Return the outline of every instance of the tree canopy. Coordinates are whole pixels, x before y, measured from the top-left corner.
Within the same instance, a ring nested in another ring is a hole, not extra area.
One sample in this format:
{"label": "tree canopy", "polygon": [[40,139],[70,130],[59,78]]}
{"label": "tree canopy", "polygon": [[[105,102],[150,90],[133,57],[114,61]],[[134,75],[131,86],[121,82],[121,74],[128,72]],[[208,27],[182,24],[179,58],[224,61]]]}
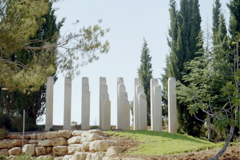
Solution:
{"label": "tree canopy", "polygon": [[[46,78],[54,74],[57,68],[67,76],[74,77],[74,75],[79,73],[79,65],[84,65],[98,59],[98,55],[95,53],[101,53],[108,52],[109,48],[109,44],[107,40],[104,43],[100,40],[109,29],[103,30],[99,24],[92,26],[80,28],[78,32],[72,33],[62,36],[56,33],[50,40],[40,39],[35,37],[36,33],[46,21],[46,17],[42,17],[47,14],[49,10],[49,5],[50,1],[46,0],[20,0],[22,1],[14,0],[2,0],[0,3],[1,12],[0,13],[0,65],[1,69],[0,74],[0,86],[7,88],[11,91],[17,90],[24,93],[30,92],[38,90],[46,82]],[[32,60],[24,64],[14,59],[17,57],[12,55],[22,50],[24,50],[32,55]],[[60,53],[57,48],[63,48],[64,51]],[[83,60],[81,64],[79,64],[79,59]]]}

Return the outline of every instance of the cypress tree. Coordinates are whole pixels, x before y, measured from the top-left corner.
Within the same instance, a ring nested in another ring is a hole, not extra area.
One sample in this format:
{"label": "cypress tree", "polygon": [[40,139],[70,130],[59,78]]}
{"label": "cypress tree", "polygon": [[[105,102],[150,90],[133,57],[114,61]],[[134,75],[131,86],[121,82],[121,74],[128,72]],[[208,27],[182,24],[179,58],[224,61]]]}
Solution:
{"label": "cypress tree", "polygon": [[238,0],[231,0],[229,4],[227,4],[228,7],[230,11],[230,17],[229,32],[231,36],[232,41],[234,41],[234,40],[239,33],[240,31],[240,11],[239,13],[240,7],[240,1]]}
{"label": "cypress tree", "polygon": [[[203,47],[198,42],[202,41],[200,36],[201,30],[201,18],[199,8],[199,0],[180,0],[180,11],[176,10],[176,0],[170,0],[170,10],[169,8],[170,16],[170,21],[171,19],[169,33],[168,44],[171,50],[169,57],[167,60],[167,67],[165,70],[165,74],[162,79],[163,84],[166,89],[166,81],[167,77],[175,77],[177,81],[186,85],[187,82],[183,81],[183,76],[188,74],[190,72],[185,67],[186,63],[191,61],[196,57],[201,56],[201,54],[195,54]],[[190,115],[189,110],[187,109],[190,104],[186,103],[182,103],[179,101],[177,105],[178,107],[178,117],[179,127],[182,131],[187,133],[191,135],[199,136],[200,132],[199,131],[202,125],[202,122],[198,121],[194,116]],[[199,112],[199,117],[201,118],[205,116],[205,115]]]}
{"label": "cypress tree", "polygon": [[221,8],[220,10],[221,6],[220,0],[215,0],[213,7],[212,14],[213,14],[212,19],[212,26],[213,40],[213,44],[214,46],[217,42],[215,41],[217,41],[216,36],[219,32],[220,20]]}
{"label": "cypress tree", "polygon": [[151,119],[150,114],[151,116],[150,109],[150,81],[152,77],[152,70],[151,57],[149,53],[150,52],[148,47],[147,44],[146,40],[144,39],[143,47],[142,49],[141,60],[141,64],[139,69],[138,70],[138,76],[141,80],[142,86],[144,87],[144,91],[146,95],[147,99],[147,124],[150,125]]}

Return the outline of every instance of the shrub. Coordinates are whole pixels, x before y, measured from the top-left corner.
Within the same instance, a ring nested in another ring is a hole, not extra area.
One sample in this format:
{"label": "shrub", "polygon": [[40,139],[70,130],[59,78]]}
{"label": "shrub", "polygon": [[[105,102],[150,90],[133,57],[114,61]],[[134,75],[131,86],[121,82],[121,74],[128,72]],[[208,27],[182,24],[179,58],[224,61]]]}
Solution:
{"label": "shrub", "polygon": [[5,114],[0,114],[0,128],[6,129],[10,129],[11,127],[11,121],[9,117],[10,116],[8,116]]}
{"label": "shrub", "polygon": [[[4,139],[8,134],[8,131],[4,129],[0,129],[0,140]],[[0,160],[1,160],[1,159],[0,158]]]}
{"label": "shrub", "polygon": [[0,154],[0,160],[6,160],[7,157],[4,155]]}

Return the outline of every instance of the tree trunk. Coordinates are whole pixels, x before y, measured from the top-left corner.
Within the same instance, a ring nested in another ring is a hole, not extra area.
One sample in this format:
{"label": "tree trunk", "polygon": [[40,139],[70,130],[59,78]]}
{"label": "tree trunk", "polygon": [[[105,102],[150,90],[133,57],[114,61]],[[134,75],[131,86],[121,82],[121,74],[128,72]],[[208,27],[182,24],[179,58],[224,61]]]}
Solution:
{"label": "tree trunk", "polygon": [[227,140],[226,140],[223,148],[211,159],[208,160],[217,160],[226,150],[232,138],[234,132],[234,128],[235,127],[231,126],[229,136],[228,134]]}

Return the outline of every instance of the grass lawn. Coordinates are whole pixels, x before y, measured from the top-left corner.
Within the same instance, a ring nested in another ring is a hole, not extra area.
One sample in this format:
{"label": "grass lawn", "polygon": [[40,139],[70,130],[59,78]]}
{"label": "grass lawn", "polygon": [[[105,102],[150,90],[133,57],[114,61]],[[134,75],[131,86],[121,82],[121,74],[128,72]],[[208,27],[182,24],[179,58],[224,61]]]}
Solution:
{"label": "grass lawn", "polygon": [[142,142],[139,147],[136,151],[131,152],[131,155],[162,155],[169,154],[182,153],[192,151],[196,151],[203,150],[207,148],[216,148],[221,146],[218,146],[223,144],[217,144],[204,140],[190,136],[179,134],[175,134],[166,132],[148,131],[108,131],[107,133],[111,135],[133,139],[137,141]]}

